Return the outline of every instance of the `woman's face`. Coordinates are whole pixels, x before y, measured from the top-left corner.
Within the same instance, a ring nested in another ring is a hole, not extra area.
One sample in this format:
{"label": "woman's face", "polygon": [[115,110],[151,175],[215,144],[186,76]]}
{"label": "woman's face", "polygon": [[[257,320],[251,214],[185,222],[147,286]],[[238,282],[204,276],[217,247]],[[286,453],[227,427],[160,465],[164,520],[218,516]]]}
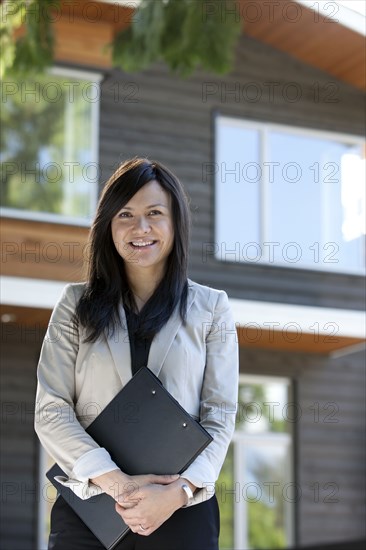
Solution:
{"label": "woman's face", "polygon": [[143,186],[114,217],[111,224],[112,237],[117,251],[126,264],[126,268],[134,269],[154,267],[160,270],[165,268],[166,260],[172,249],[174,240],[174,229],[172,215],[171,197],[155,179]]}

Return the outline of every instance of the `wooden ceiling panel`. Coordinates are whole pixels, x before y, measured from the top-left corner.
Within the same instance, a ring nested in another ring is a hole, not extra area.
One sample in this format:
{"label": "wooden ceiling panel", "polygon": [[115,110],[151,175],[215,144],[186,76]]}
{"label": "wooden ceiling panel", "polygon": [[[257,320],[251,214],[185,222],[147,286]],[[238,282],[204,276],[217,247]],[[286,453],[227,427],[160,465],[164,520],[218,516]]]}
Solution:
{"label": "wooden ceiling panel", "polygon": [[2,275],[66,281],[82,281],[85,277],[85,272],[88,256],[88,240],[89,228],[85,227],[46,223],[35,221],[3,218],[1,225],[1,231],[3,244],[2,255]]}
{"label": "wooden ceiling panel", "polygon": [[265,331],[262,327],[260,331],[246,327],[238,329],[239,345],[245,348],[256,348],[297,353],[329,354],[341,351],[354,346],[361,347],[365,347],[365,339],[360,338],[342,337],[332,337],[325,335],[321,336],[317,339],[314,339],[314,334],[304,333],[287,333],[285,334],[280,331]]}
{"label": "wooden ceiling panel", "polygon": [[363,36],[341,25],[336,18],[330,19],[320,15],[315,11],[298,4],[296,10],[294,4],[285,0],[275,1],[271,7],[267,0],[256,0],[256,11],[250,11],[250,6],[255,4],[250,0],[241,0],[239,9],[243,22],[243,30],[245,34],[287,53],[298,59],[358,88],[366,90],[365,73],[365,40]]}

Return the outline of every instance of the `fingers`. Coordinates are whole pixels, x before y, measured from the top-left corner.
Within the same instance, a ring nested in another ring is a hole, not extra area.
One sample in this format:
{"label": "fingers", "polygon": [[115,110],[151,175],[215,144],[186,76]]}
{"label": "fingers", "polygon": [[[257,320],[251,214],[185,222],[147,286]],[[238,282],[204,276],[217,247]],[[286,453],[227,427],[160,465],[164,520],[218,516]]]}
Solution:
{"label": "fingers", "polygon": [[123,507],[120,504],[116,503],[115,508],[117,512],[121,516],[123,520],[133,532],[143,536],[147,536],[153,532],[157,527],[152,525],[148,526],[148,523],[146,519],[141,519],[138,515],[134,514]]}
{"label": "fingers", "polygon": [[175,481],[180,477],[179,474],[165,475],[155,475],[153,474],[149,477],[151,477],[151,481],[152,483],[163,484],[169,484]]}
{"label": "fingers", "polygon": [[117,497],[116,502],[116,504],[120,507],[124,509],[128,509],[133,508],[137,505],[139,501],[137,500],[129,501],[124,499],[124,497]]}

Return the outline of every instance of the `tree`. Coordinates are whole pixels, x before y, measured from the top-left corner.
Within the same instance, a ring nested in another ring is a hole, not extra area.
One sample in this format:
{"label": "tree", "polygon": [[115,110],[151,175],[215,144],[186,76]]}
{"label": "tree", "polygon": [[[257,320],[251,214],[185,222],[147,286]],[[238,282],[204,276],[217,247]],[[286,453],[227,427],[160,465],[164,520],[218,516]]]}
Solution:
{"label": "tree", "polygon": [[[231,69],[234,52],[234,47],[241,30],[241,20],[235,3],[231,0],[141,0],[131,25],[117,34],[111,44],[113,65],[129,72],[141,70],[158,61],[163,60],[172,71],[184,77],[189,75],[198,67],[216,73],[225,73]],[[0,43],[2,50],[2,76],[7,73],[39,72],[52,64],[54,45],[54,30],[49,11],[57,5],[60,0],[6,0],[1,5]],[[24,23],[25,33],[14,39],[14,33]]]}

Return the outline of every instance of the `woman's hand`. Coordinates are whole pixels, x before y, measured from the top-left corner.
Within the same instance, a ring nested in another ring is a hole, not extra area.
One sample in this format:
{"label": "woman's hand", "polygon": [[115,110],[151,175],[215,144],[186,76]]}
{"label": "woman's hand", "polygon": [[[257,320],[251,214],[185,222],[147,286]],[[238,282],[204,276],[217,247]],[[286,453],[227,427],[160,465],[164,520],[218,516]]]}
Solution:
{"label": "woman's hand", "polygon": [[176,475],[156,475],[152,474],[131,476],[126,474],[119,469],[115,469],[107,473],[92,479],[90,481],[102,488],[103,491],[119,503],[120,507],[131,508],[135,506],[139,501],[139,497],[136,496],[143,487],[148,485],[157,484],[162,486],[173,482],[180,476]]}
{"label": "woman's hand", "polygon": [[[130,527],[133,532],[146,536],[149,535],[159,527],[177,510],[186,504],[187,497],[182,488],[182,478],[167,484],[151,483],[143,486],[140,490],[130,496],[136,501],[133,507],[122,506],[116,503],[116,510],[121,516],[125,523]],[[192,489],[196,488],[188,482]],[[127,502],[130,500],[128,496]]]}

